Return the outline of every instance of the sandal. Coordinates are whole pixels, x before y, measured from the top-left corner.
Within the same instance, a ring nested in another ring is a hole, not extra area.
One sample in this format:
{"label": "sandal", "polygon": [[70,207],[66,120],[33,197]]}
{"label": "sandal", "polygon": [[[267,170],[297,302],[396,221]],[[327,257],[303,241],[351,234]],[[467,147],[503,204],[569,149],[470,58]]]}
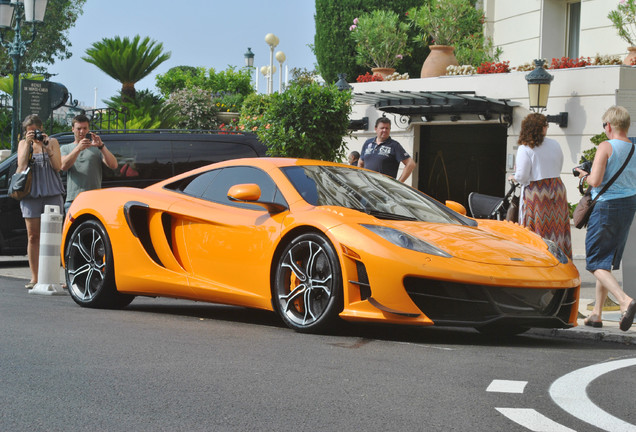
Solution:
{"label": "sandal", "polygon": [[630,329],[633,323],[636,312],[636,300],[632,300],[625,312],[622,315],[620,321],[620,328],[622,331],[626,331]]}
{"label": "sandal", "polygon": [[25,288],[28,289],[33,289],[36,283],[30,282],[26,284],[25,283]]}
{"label": "sandal", "polygon": [[584,321],[584,326],[589,326],[595,328],[602,328],[603,324],[602,320],[599,320],[597,315],[589,315]]}

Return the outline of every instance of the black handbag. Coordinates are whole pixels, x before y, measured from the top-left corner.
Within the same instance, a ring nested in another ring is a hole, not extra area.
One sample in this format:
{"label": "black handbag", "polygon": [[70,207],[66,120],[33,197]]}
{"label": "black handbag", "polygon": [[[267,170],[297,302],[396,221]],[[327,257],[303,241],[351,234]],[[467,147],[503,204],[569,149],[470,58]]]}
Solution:
{"label": "black handbag", "polygon": [[591,186],[585,191],[583,191],[583,186],[584,178],[579,179],[579,190],[583,195],[576,207],[573,213],[573,222],[576,228],[581,229],[587,226],[591,214],[597,200],[614,182],[626,167],[630,160],[634,152],[634,146],[632,143],[632,147],[628,156],[622,166],[597,195],[594,199],[591,199]]}
{"label": "black handbag", "polygon": [[23,171],[14,173],[11,178],[8,190],[8,195],[12,198],[17,200],[21,200],[31,192],[33,173],[31,168],[32,164],[32,148],[29,154],[29,160],[27,168]]}

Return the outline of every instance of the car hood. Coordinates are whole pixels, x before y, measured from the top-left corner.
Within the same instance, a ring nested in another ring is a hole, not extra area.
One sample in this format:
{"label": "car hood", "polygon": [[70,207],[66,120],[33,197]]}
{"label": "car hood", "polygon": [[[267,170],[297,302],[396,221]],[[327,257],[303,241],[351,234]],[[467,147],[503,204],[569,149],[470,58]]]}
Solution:
{"label": "car hood", "polygon": [[412,222],[391,221],[390,225],[405,232],[409,233],[421,239],[432,243],[453,256],[464,260],[488,264],[519,266],[534,266],[541,267],[558,265],[558,261],[545,249],[526,243],[520,243],[513,238],[507,238],[501,235],[475,227],[459,225]]}

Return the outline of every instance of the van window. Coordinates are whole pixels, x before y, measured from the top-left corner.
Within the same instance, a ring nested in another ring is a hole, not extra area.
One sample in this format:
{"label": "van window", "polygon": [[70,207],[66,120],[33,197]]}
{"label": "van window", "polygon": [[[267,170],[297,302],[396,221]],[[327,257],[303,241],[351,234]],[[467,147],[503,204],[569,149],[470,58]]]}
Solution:
{"label": "van window", "polygon": [[250,146],[237,142],[209,141],[173,141],[173,151],[176,174],[188,171],[206,165],[232,159],[255,157],[259,156]]}
{"label": "van window", "polygon": [[118,164],[117,168],[113,170],[103,167],[103,182],[115,181],[119,182],[123,180],[129,181],[133,184],[138,181],[147,184],[162,180],[170,177],[174,175],[172,163],[171,145],[170,141],[135,140],[133,141],[114,141],[106,142],[109,149],[118,160]]}

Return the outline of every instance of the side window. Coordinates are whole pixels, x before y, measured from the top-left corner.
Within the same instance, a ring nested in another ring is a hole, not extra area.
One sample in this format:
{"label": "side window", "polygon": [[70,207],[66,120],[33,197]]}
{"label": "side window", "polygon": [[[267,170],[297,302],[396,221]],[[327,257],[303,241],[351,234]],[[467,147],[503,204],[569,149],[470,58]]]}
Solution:
{"label": "side window", "polygon": [[17,160],[15,160],[10,164],[5,164],[2,171],[0,173],[0,189],[8,189],[11,176],[14,174],[17,168]]}
{"label": "side window", "polygon": [[261,192],[260,201],[279,202],[277,203],[286,204],[283,198],[275,184],[268,174],[257,168],[251,167],[229,167],[221,170],[220,172],[208,186],[202,196],[202,198],[215,202],[248,209],[263,210],[263,207],[253,204],[237,203],[229,200],[227,194],[230,188],[236,184],[249,183],[254,183],[260,186]]}
{"label": "side window", "polygon": [[196,197],[201,197],[214,179],[223,169],[215,169],[217,170],[212,170],[166,186],[168,188],[176,190],[181,189],[184,194]]}
{"label": "side window", "polygon": [[132,181],[136,180],[148,182],[149,181],[153,182],[162,180],[173,176],[171,146],[169,141],[140,140],[122,141],[114,141],[108,142],[106,138],[104,140],[109,149],[118,160],[118,166],[115,170],[103,169],[103,180],[105,181],[125,178]]}
{"label": "side window", "polygon": [[208,141],[181,141],[173,140],[173,149],[175,168],[175,175],[203,166],[214,163],[232,159],[252,157],[258,156],[250,146],[238,142]]}

